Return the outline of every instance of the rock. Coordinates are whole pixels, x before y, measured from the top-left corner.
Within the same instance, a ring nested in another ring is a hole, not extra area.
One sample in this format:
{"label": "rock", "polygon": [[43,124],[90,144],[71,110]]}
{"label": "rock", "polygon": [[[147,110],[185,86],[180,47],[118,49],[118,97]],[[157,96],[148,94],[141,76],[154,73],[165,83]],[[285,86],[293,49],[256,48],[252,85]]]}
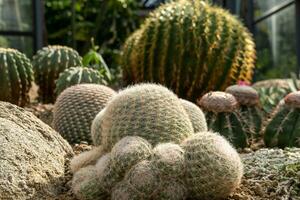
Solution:
{"label": "rock", "polygon": [[68,143],[56,132],[33,115],[23,109],[9,103],[0,102],[0,190],[0,199],[11,200],[23,200],[28,199],[33,200],[48,199],[54,199],[63,192],[63,186],[66,181],[65,175],[65,166],[67,161],[73,154],[72,150]]}

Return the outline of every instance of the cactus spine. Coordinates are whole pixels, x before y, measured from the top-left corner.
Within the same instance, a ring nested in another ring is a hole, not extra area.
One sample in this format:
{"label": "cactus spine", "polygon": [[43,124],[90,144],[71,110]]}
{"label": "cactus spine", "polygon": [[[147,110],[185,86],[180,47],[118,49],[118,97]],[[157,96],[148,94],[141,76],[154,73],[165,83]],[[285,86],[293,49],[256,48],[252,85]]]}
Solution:
{"label": "cactus spine", "polygon": [[147,81],[160,83],[174,90],[176,94],[183,98],[195,101],[200,95],[213,90],[223,90],[228,86],[239,80],[251,81],[255,58],[256,57],[255,46],[251,35],[239,20],[228,12],[222,9],[200,1],[178,1],[180,2],[169,3],[162,6],[152,13],[139,30],[129,37],[124,46],[124,53],[122,59],[124,70],[124,78],[127,83],[134,83]]}
{"label": "cactus spine", "polygon": [[79,55],[75,50],[64,46],[54,45],[52,46],[45,47],[38,51],[36,55],[33,58],[33,67],[35,74],[35,79],[39,87],[39,93],[41,100],[46,103],[51,103],[55,101],[55,96],[54,92],[55,88],[55,82],[59,76],[59,74],[67,68],[79,66],[82,66],[82,59]]}
{"label": "cactus spine", "polygon": [[68,87],[78,84],[87,83],[100,84],[107,85],[107,83],[102,75],[96,70],[91,68],[83,67],[73,67],[65,69],[62,73],[61,73],[56,81],[56,85],[55,90],[56,95],[59,95],[62,91]]}
{"label": "cactus spine", "polygon": [[262,129],[263,112],[259,104],[260,99],[259,98],[258,92],[253,88],[249,86],[243,85],[233,85],[227,88],[226,88],[225,92],[232,94],[235,97],[239,104],[239,112],[241,115],[243,124],[247,133],[248,137],[252,139],[258,139],[260,135],[261,127]]}
{"label": "cactus spine", "polygon": [[281,148],[288,147],[300,147],[300,91],[296,91],[298,92],[293,92],[287,95],[284,99],[283,104],[279,105],[276,109],[264,130],[264,141],[267,147],[272,147],[276,146]]}
{"label": "cactus spine", "polygon": [[240,147],[243,148],[248,146],[248,140],[247,135],[244,127],[243,126],[241,117],[238,111],[238,103],[234,96],[228,93],[220,92],[210,92],[205,95],[200,99],[199,104],[206,114],[207,124],[208,122],[208,128],[214,130],[212,131],[218,132],[224,136],[236,147]]}
{"label": "cactus spine", "polygon": [[1,92],[0,97],[0,101],[6,101],[17,105],[22,106],[29,102],[29,98],[28,93],[31,87],[31,83],[33,80],[33,75],[32,66],[29,59],[23,54],[17,50],[13,49],[5,48],[0,48],[0,90]]}

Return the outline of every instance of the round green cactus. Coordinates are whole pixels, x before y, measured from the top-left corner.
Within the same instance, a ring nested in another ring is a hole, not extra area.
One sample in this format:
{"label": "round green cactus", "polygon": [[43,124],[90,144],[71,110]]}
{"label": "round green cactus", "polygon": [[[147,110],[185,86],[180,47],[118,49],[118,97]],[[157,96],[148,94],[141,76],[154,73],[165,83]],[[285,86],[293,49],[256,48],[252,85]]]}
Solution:
{"label": "round green cactus", "polygon": [[162,84],[173,89],[176,94],[183,98],[195,101],[200,96],[208,91],[223,90],[238,80],[251,81],[256,55],[255,46],[252,36],[240,20],[225,10],[221,8],[207,4],[202,1],[180,1],[178,2],[168,3],[155,10],[140,28],[128,38],[124,46],[122,59],[123,67],[123,76],[127,84],[149,81]]}
{"label": "round green cactus", "polygon": [[239,112],[242,118],[242,122],[245,128],[245,130],[249,138],[253,139],[257,139],[260,138],[260,133],[262,126],[263,117],[263,113],[262,109],[259,104],[260,99],[259,98],[258,92],[253,88],[249,86],[243,85],[233,85],[227,88],[226,88],[225,92],[232,94],[235,97],[239,104]]}
{"label": "round green cactus", "polygon": [[239,147],[243,148],[248,146],[249,144],[248,140],[247,133],[243,125],[242,117],[240,115],[238,111],[238,103],[234,96],[228,93],[220,92],[210,92],[205,95],[200,99],[199,104],[204,111],[205,112],[208,126],[208,128],[214,130],[212,131],[218,132],[227,138],[235,147]]}
{"label": "round green cactus", "polygon": [[127,182],[123,181],[116,184],[116,185],[112,190],[111,200],[136,200],[147,199],[147,197],[144,197],[140,194],[136,192],[136,190],[130,186]]}
{"label": "round green cactus", "polygon": [[13,49],[5,48],[0,48],[0,90],[1,92],[0,97],[0,101],[6,101],[17,105],[22,106],[29,102],[29,98],[28,94],[30,87],[31,89],[31,84],[33,80],[33,75],[32,66],[29,59],[23,54],[17,50]]}
{"label": "round green cactus", "polygon": [[64,46],[55,45],[51,46],[48,46],[41,49],[37,53],[33,58],[33,67],[35,74],[35,80],[39,87],[38,91],[40,96],[41,101],[47,103],[51,103],[55,101],[55,96],[54,92],[55,88],[55,82],[59,76],[59,74],[67,68],[79,66],[82,66],[82,59],[79,55],[75,50]]}
{"label": "round green cactus", "polygon": [[195,132],[207,131],[207,124],[205,116],[201,109],[195,104],[189,101],[183,99],[179,99],[181,100],[181,103],[185,109],[187,113],[188,114],[193,126]]}
{"label": "round green cactus", "polygon": [[233,192],[240,184],[243,173],[243,166],[238,153],[236,151],[223,137],[217,134],[209,132],[202,132],[191,136],[181,144],[185,152],[185,165],[186,169],[185,182],[191,198],[196,199],[212,199],[210,200],[225,198]]}
{"label": "round green cactus", "polygon": [[274,147],[276,146],[281,148],[288,147],[300,147],[300,91],[296,91],[298,92],[293,92],[287,95],[282,103],[283,104],[278,105],[276,109],[272,114],[271,118],[267,123],[265,128],[263,132],[264,136],[264,141],[267,147]]}
{"label": "round green cactus", "polygon": [[182,148],[179,145],[171,143],[164,143],[156,146],[153,150],[153,155],[151,160],[152,164],[156,167],[158,171],[161,175],[162,176],[170,178],[178,178],[183,176],[185,172],[184,161],[184,152]]}
{"label": "round green cactus", "polygon": [[72,67],[66,69],[61,73],[56,81],[56,85],[55,90],[56,95],[59,95],[62,91],[68,87],[78,84],[87,83],[100,84],[107,85],[107,83],[104,78],[99,72],[100,71],[91,68],[83,67]]}
{"label": "round green cactus", "polygon": [[58,97],[56,101],[54,106],[53,117],[53,125],[54,129],[60,133],[67,141],[73,144],[75,143],[79,143],[82,141],[86,141],[91,144],[91,136],[90,131],[92,122],[95,117],[99,111],[104,108],[108,101],[115,95],[115,91],[107,87],[102,85],[92,84],[80,84],[78,85],[72,86],[63,91]]}
{"label": "round green cactus", "polygon": [[102,135],[102,147],[108,151],[113,147],[113,145],[125,136],[139,136],[147,140],[153,145],[160,143],[167,142],[179,143],[184,139],[193,133],[193,129],[192,124],[178,97],[168,89],[162,86],[154,84],[140,84],[128,88],[120,92],[107,104],[106,109],[101,119],[102,123],[101,129]]}
{"label": "round green cactus", "polygon": [[102,127],[101,129],[102,123],[102,117],[105,111],[105,108],[103,108],[96,116],[93,121],[92,124],[91,128],[91,132],[92,140],[94,145],[97,146],[101,145],[101,144],[102,139],[101,141],[102,135],[101,137],[102,131]]}

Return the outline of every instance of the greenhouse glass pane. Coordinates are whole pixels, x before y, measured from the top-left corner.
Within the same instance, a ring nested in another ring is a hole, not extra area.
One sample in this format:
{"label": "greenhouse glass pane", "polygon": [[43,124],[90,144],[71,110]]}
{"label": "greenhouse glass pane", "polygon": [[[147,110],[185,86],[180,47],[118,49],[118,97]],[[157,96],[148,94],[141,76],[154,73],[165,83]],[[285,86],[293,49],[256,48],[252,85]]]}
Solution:
{"label": "greenhouse glass pane", "polygon": [[32,0],[0,0],[0,30],[3,31],[32,31],[33,19],[32,4]]}
{"label": "greenhouse glass pane", "polygon": [[14,48],[17,49],[23,53],[30,57],[33,55],[33,41],[32,37],[28,36],[0,36],[0,47],[10,48]]}
{"label": "greenhouse glass pane", "polygon": [[257,65],[257,79],[267,78],[288,77],[291,72],[296,72],[297,61],[296,54],[296,44],[295,15],[295,5],[292,5],[261,22],[256,25],[256,32],[257,58],[258,56]]}
{"label": "greenhouse glass pane", "polygon": [[254,0],[254,8],[255,12],[254,13],[255,19],[256,19],[263,15],[263,14],[276,6],[278,6],[285,3],[289,1],[290,0]]}

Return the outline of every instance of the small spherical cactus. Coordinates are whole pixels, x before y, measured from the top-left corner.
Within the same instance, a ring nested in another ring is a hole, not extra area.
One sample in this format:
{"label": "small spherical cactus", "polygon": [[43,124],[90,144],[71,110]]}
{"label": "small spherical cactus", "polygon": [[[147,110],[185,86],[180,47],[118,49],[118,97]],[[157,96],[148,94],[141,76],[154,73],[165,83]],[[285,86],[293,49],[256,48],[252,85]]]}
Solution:
{"label": "small spherical cactus", "polygon": [[170,178],[178,178],[183,176],[185,172],[184,161],[184,152],[182,148],[177,144],[169,143],[164,143],[156,146],[153,150],[153,155],[151,160],[152,164],[156,167],[158,171],[161,175],[162,176]]}
{"label": "small spherical cactus", "polygon": [[187,189],[186,188],[184,184],[180,182],[172,180],[173,179],[169,179],[161,182],[160,189],[154,194],[153,199],[158,200],[183,200],[187,199],[188,195]]}
{"label": "small spherical cactus", "polygon": [[92,122],[91,129],[91,133],[93,144],[93,145],[97,146],[101,145],[101,141],[102,135],[101,137],[102,131],[102,127],[101,129],[102,123],[102,117],[105,111],[105,108],[103,108],[96,116]]}
{"label": "small spherical cactus", "polygon": [[92,84],[79,84],[68,88],[61,93],[57,99],[54,106],[53,125],[54,129],[60,133],[69,143],[80,143],[81,141],[85,141],[91,144],[91,136],[90,131],[92,122],[95,117],[99,111],[104,108],[108,101],[115,95],[115,91],[107,87],[102,85]]}
{"label": "small spherical cactus", "polygon": [[62,73],[61,72],[56,82],[55,91],[56,95],[58,95],[65,89],[71,86],[78,84],[87,83],[100,84],[107,85],[107,83],[104,78],[99,72],[100,71],[91,68],[83,67],[73,67],[65,69]]}
{"label": "small spherical cactus", "polygon": [[271,117],[263,131],[265,144],[269,147],[278,147],[282,148],[287,147],[300,147],[300,91],[296,91],[289,94],[285,97],[281,104],[277,106],[276,110],[273,112]]}
{"label": "small spherical cactus", "polygon": [[238,102],[240,106],[239,108],[239,112],[242,118],[242,122],[245,128],[245,130],[248,136],[251,140],[256,139],[260,139],[260,133],[262,125],[263,112],[262,109],[259,104],[260,99],[259,98],[258,92],[253,88],[249,86],[245,85],[232,85],[225,90],[225,92],[232,94],[236,99]]}
{"label": "small spherical cactus", "polygon": [[191,198],[196,199],[218,199],[225,198],[233,192],[240,184],[243,173],[243,166],[239,156],[235,149],[228,143],[226,139],[219,135],[211,132],[201,132],[187,138],[181,145],[185,152],[185,165],[186,169],[185,182]]}
{"label": "small spherical cactus", "polygon": [[197,105],[187,100],[181,99],[181,103],[185,109],[187,113],[188,114],[193,126],[195,132],[207,131],[207,124],[204,113],[202,111]]}
{"label": "small spherical cactus", "polygon": [[140,84],[128,88],[120,92],[107,104],[106,109],[101,119],[102,121],[102,144],[103,148],[109,151],[115,143],[125,136],[139,136],[147,140],[153,145],[164,142],[170,142],[179,143],[187,137],[193,134],[193,129],[192,124],[178,97],[173,92],[162,86],[154,84]]}
{"label": "small spherical cactus", "polygon": [[126,182],[124,181],[117,183],[116,185],[112,190],[111,200],[136,200],[147,199],[147,197],[145,197],[141,194],[137,192]]}
{"label": "small spherical cactus", "polygon": [[55,82],[59,76],[59,74],[67,68],[74,67],[82,65],[82,59],[77,52],[73,49],[65,46],[54,45],[52,46],[48,46],[41,49],[37,53],[33,58],[33,66],[35,77],[36,83],[40,86],[38,91],[40,96],[41,101],[47,103],[51,103],[55,101],[55,96],[54,92],[55,86]]}
{"label": "small spherical cactus", "polygon": [[244,129],[242,118],[238,111],[238,103],[234,96],[228,93],[220,92],[210,92],[205,95],[200,99],[199,104],[205,113],[207,121],[208,128],[225,136],[235,147],[239,147],[243,148],[248,146],[249,144],[246,130]]}
{"label": "small spherical cactus", "polygon": [[23,106],[29,102],[29,98],[28,94],[30,87],[31,89],[31,84],[33,80],[33,75],[32,66],[29,59],[22,53],[17,50],[8,48],[0,48],[0,101],[6,101],[15,104],[19,106]]}

